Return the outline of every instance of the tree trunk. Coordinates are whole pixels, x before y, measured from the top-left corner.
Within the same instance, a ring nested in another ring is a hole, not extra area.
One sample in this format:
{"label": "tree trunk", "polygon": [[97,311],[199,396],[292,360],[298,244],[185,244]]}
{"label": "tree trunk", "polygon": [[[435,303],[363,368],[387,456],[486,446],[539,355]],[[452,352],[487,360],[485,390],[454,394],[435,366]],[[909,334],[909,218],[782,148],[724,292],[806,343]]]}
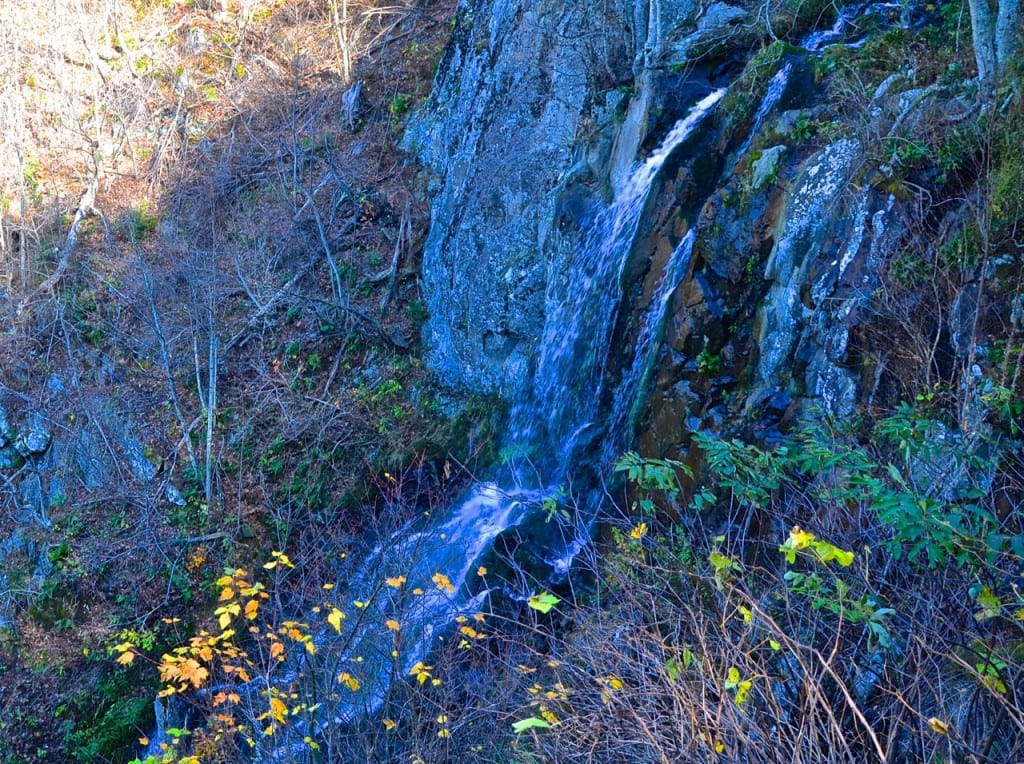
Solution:
{"label": "tree trunk", "polygon": [[995,51],[997,70],[997,78],[1004,76],[1016,53],[1018,46],[1018,32],[1017,28],[1020,14],[1020,0],[1000,0],[997,15],[995,29]]}
{"label": "tree trunk", "polygon": [[971,17],[972,37],[975,56],[978,71],[979,93],[982,100],[988,100],[991,95],[996,71],[996,57],[994,41],[995,25],[993,15],[987,0],[969,0],[969,6]]}
{"label": "tree trunk", "polygon": [[988,0],[969,0],[972,29],[972,36],[978,72],[979,94],[983,100],[989,100],[995,87],[1005,76],[1018,47],[1018,27],[1020,11],[1020,0],[997,0],[997,6],[994,13]]}

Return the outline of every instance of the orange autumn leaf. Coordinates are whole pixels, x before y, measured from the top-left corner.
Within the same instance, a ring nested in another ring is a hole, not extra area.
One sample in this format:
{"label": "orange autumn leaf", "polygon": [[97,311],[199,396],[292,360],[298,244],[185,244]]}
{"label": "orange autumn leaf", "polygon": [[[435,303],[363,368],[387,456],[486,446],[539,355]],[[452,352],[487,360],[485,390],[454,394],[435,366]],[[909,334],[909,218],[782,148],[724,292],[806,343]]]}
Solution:
{"label": "orange autumn leaf", "polygon": [[288,712],[286,704],[278,698],[274,697],[270,697],[270,714],[278,723],[284,723]]}

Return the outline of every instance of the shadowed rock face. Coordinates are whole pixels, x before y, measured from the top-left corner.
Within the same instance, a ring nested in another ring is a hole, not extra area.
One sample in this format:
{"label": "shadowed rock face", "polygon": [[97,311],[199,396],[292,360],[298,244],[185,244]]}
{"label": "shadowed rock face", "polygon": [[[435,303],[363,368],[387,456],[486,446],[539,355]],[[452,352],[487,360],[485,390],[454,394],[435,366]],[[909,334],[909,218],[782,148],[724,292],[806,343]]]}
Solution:
{"label": "shadowed rock face", "polygon": [[544,321],[544,295],[550,272],[565,255],[564,247],[551,232],[556,210],[556,189],[575,160],[575,146],[600,116],[605,103],[596,103],[595,94],[629,80],[634,49],[631,2],[565,4],[546,0],[492,0],[460,7],[454,22],[454,34],[429,103],[406,135],[405,146],[418,153],[434,174],[432,224],[423,257],[423,275],[430,317],[424,331],[431,363],[451,385],[507,396],[522,385]]}
{"label": "shadowed rock face", "polygon": [[553,308],[552,284],[563,274],[595,207],[622,183],[649,133],[664,128],[711,89],[701,73],[688,78],[669,72],[686,67],[691,48],[735,35],[747,17],[744,9],[721,2],[704,9],[691,2],[669,3],[629,0],[557,2],[550,0],[489,0],[459,6],[451,40],[431,97],[406,134],[405,147],[417,154],[433,174],[432,226],[424,249],[422,273],[430,316],[423,331],[430,363],[444,380],[454,386],[511,400],[530,377],[546,316]]}
{"label": "shadowed rock face", "polygon": [[[594,222],[678,115],[712,88],[729,85],[739,75],[737,31],[751,26],[742,9],[719,2],[705,9],[626,0],[600,6],[589,0],[564,6],[540,0],[493,0],[459,10],[454,35],[431,97],[405,139],[433,173],[432,226],[423,257],[423,276],[430,316],[424,331],[429,361],[447,384],[512,401],[540,377],[544,338],[565,299],[567,273]],[[853,136],[811,145],[795,129],[825,98],[810,77],[810,62],[828,45],[861,44],[851,20],[874,6],[847,8],[829,31],[809,34],[800,49],[792,47],[762,79],[746,121],[723,111],[709,118],[706,133],[667,162],[645,205],[622,277],[622,304],[608,357],[606,390],[614,390],[628,374],[632,347],[641,340],[661,346],[660,359],[644,377],[651,394],[648,416],[631,416],[647,423],[639,435],[649,452],[677,453],[693,428],[767,427],[799,407],[845,417],[858,402],[860,374],[848,348],[850,335],[867,311],[879,266],[905,231],[906,206],[859,183],[865,149]],[[696,237],[687,271],[665,303],[664,342],[646,337],[644,316],[666,259],[692,229]],[[877,132],[885,133],[901,110],[898,93],[878,93],[873,106]],[[752,96],[748,80],[736,87],[741,98]],[[703,49],[700,61],[677,66]]]}

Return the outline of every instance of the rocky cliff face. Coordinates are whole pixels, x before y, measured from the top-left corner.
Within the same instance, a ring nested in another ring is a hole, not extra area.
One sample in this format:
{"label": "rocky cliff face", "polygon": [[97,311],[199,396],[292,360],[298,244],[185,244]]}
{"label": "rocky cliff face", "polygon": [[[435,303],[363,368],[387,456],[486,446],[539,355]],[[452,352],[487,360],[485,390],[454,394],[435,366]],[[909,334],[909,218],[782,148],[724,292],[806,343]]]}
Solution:
{"label": "rocky cliff face", "polygon": [[729,87],[728,94],[700,134],[666,162],[651,192],[623,274],[625,293],[607,371],[610,391],[622,377],[664,262],[691,229],[697,234],[693,256],[673,298],[643,437],[647,450],[678,453],[689,431],[730,423],[768,435],[798,408],[843,417],[872,397],[879,381],[855,340],[878,309],[872,302],[881,273],[925,212],[906,192],[913,164],[892,151],[935,109],[937,87],[921,88],[921,76],[894,58],[872,69],[874,93],[859,93],[854,113],[836,105],[833,71],[885,32],[893,39],[930,19],[882,4],[850,6],[837,16],[782,17],[791,43],[767,43],[769,32],[746,8],[717,2],[707,7],[639,3],[597,7],[494,2],[459,10],[457,29],[431,100],[406,140],[434,172],[432,227],[422,263],[430,313],[426,336],[430,362],[449,384],[510,399],[532,378],[546,321],[564,292],[563,274],[595,215],[619,189],[630,168],[688,107],[714,87]]}
{"label": "rocky cliff face", "polygon": [[[705,12],[689,2],[666,7],[641,1],[557,3],[525,0],[498,0],[461,6],[454,20],[454,34],[429,102],[407,134],[406,143],[434,172],[432,224],[422,263],[430,313],[425,335],[433,366],[452,384],[509,398],[527,379],[551,299],[548,289],[578,242],[578,231],[608,187],[623,178],[647,133],[650,111],[681,110],[683,95],[699,90],[680,76],[662,77],[657,73],[685,61],[689,48],[708,38],[731,34],[730,29],[746,12],[718,2]],[[670,92],[665,85],[681,85],[681,92]]]}
{"label": "rocky cliff face", "polygon": [[606,95],[618,85],[630,82],[635,48],[633,8],[628,2],[562,4],[545,0],[494,0],[462,4],[455,15],[452,38],[427,108],[407,134],[406,143],[434,171],[432,223],[422,262],[430,316],[424,332],[434,366],[448,382],[474,391],[507,395],[523,384],[544,320],[545,289],[553,267],[564,255],[565,244],[555,227],[558,192],[595,123],[609,120],[617,102]]}

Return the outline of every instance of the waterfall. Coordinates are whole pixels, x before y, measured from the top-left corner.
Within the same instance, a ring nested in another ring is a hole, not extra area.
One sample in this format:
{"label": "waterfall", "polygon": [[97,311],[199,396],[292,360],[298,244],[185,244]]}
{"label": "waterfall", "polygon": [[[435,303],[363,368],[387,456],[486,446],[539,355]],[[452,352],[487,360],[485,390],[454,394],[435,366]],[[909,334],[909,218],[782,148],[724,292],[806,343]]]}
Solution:
{"label": "waterfall", "polygon": [[611,334],[622,295],[622,275],[647,197],[656,175],[672,152],[691,136],[704,117],[725,94],[725,89],[716,90],[702,99],[674,126],[658,148],[633,171],[612,204],[599,213],[562,278],[552,279],[548,295],[549,311],[541,341],[533,384],[519,398],[512,411],[512,438],[515,443],[549,450],[555,457],[552,478],[560,480],[571,465],[576,446],[598,425],[598,405]]}
{"label": "waterfall", "polygon": [[[510,529],[541,525],[552,539],[549,548],[532,549],[554,578],[567,575],[576,554],[589,543],[589,520],[575,525],[570,538],[558,536],[559,524],[545,522],[557,508],[557,487],[570,476],[576,447],[588,431],[613,433],[635,416],[634,398],[643,394],[655,360],[671,296],[687,270],[695,236],[691,229],[671,255],[641,326],[632,367],[614,391],[611,413],[600,410],[609,344],[623,294],[623,274],[651,187],[667,158],[689,138],[726,91],[720,88],[700,100],[671,130],[655,151],[634,169],[613,202],[598,215],[564,273],[550,285],[546,298],[550,307],[544,330],[534,379],[515,401],[506,446],[515,451],[550,450],[556,458],[539,461],[528,480],[524,461],[512,462],[497,482],[476,482],[458,503],[418,518],[380,543],[336,589],[345,593],[347,616],[337,631],[324,625],[314,636],[315,655],[292,655],[271,681],[274,686],[301,686],[303,676],[316,676],[318,687],[327,687],[306,719],[297,718],[253,752],[254,761],[282,761],[302,756],[310,736],[328,740],[333,730],[381,710],[392,684],[406,678],[418,661],[425,661],[436,639],[460,617],[479,612],[494,586],[479,566],[498,537]],[[616,455],[610,444],[588,455],[595,468],[602,468]],[[265,692],[267,684],[247,684],[245,691],[255,696]],[[341,687],[342,676],[359,676],[358,686]],[[153,741],[162,740],[160,723]],[[619,442],[612,433],[605,443]],[[525,488],[526,482],[547,487]]]}
{"label": "waterfall", "polygon": [[831,43],[840,39],[844,32],[849,21],[860,15],[864,8],[864,4],[851,4],[841,8],[832,27],[826,30],[812,32],[806,36],[802,42],[801,47],[810,52],[818,52]]}
{"label": "waterfall", "polygon": [[793,66],[791,62],[787,62],[780,70],[775,73],[769,82],[766,93],[755,115],[746,140],[736,156],[741,157],[748,151],[755,137],[759,132],[764,120],[779,102],[788,84]]}
{"label": "waterfall", "polygon": [[[853,47],[859,46],[867,37],[862,35],[859,40],[846,41],[850,22],[868,14],[883,14],[888,11],[902,6],[890,2],[856,3],[843,6],[838,12],[836,20],[829,29],[807,33],[798,46],[813,55],[819,54],[827,47],[834,44],[843,44]],[[788,85],[793,71],[793,61],[788,61],[771,77],[766,92],[756,112],[746,139],[735,156],[738,161],[750,148],[764,121],[778,104]]]}
{"label": "waterfall", "polygon": [[[692,133],[725,92],[723,88],[705,97],[674,127],[650,157],[636,167],[616,200],[598,216],[568,269],[563,300],[548,316],[534,384],[522,393],[512,412],[514,425],[508,439],[511,445],[554,447],[565,441],[553,468],[528,481],[514,464],[500,482],[475,483],[460,502],[430,518],[422,518],[387,539],[363,562],[359,576],[347,583],[347,598],[361,601],[359,618],[340,637],[327,631],[318,636],[322,652],[334,651],[334,675],[344,666],[357,666],[364,685],[358,692],[349,692],[317,721],[320,727],[346,723],[361,714],[371,714],[380,708],[391,682],[407,675],[411,667],[428,653],[435,637],[460,615],[478,611],[489,590],[485,587],[473,597],[469,582],[498,535],[544,513],[543,505],[555,495],[555,488],[523,489],[526,481],[555,486],[567,478],[573,445],[584,430],[598,426],[598,405],[608,345],[622,295],[621,279],[648,193],[664,162]],[[695,236],[690,232],[670,258],[639,342],[638,358],[629,379],[620,385],[616,399],[618,409],[629,409],[629,397],[641,390],[664,323],[665,308],[687,265]],[[565,575],[588,530],[577,529],[576,538],[566,539],[545,560],[554,575]],[[404,650],[397,665],[391,652],[394,635],[385,624],[390,619],[401,620]],[[400,589],[386,585],[387,577],[405,577]],[[444,574],[444,586],[437,585],[437,574]]]}
{"label": "waterfall", "polygon": [[695,238],[695,229],[691,228],[670,255],[649,305],[643,316],[639,333],[635,345],[631,367],[623,377],[614,393],[612,412],[609,419],[608,436],[605,440],[604,456],[607,460],[614,459],[631,440],[637,418],[645,401],[650,383],[650,378],[655,367],[673,295],[689,269]]}

